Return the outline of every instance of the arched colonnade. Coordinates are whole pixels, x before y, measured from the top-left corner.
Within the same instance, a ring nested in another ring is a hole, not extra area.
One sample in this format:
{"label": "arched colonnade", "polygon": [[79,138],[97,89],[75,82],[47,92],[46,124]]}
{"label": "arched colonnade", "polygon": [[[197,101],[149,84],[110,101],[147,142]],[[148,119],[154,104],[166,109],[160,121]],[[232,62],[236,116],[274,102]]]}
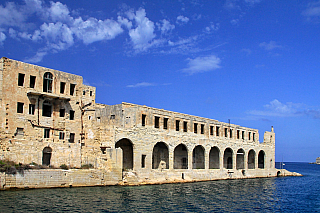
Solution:
{"label": "arched colonnade", "polygon": [[[202,145],[197,145],[190,151],[185,144],[181,143],[174,147],[173,151],[170,150],[168,144],[164,142],[158,142],[153,146],[152,153],[152,165],[148,168],[157,169],[232,169],[257,169],[255,168],[263,169],[265,168],[266,156],[265,152],[260,149],[258,153],[253,149],[251,149],[247,152],[241,148],[234,150],[229,147],[222,149],[216,146],[211,147],[208,154]],[[123,151],[123,170],[133,169],[134,165],[140,165],[133,162],[135,158],[133,149],[134,149],[133,143],[128,139],[122,139],[115,143],[115,148],[121,148]],[[145,158],[150,153],[146,153],[146,155],[142,155],[141,160],[141,168],[147,168]],[[173,165],[170,166],[169,160],[170,156],[170,151],[173,158]]]}

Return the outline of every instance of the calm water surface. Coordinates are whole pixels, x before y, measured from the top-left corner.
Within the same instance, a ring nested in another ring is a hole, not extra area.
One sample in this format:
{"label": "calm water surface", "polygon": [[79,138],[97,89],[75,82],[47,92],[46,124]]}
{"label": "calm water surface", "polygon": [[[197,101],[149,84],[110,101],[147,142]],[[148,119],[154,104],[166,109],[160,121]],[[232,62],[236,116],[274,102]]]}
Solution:
{"label": "calm water surface", "polygon": [[124,187],[115,186],[103,187],[70,188],[52,189],[23,190],[19,191],[0,191],[0,212],[63,212],[67,211],[74,212],[320,212],[320,165],[313,165],[305,163],[288,163],[283,167],[291,171],[295,171],[303,174],[303,177],[268,178],[239,180],[227,180],[195,183],[179,184],[152,185],[146,186]]}

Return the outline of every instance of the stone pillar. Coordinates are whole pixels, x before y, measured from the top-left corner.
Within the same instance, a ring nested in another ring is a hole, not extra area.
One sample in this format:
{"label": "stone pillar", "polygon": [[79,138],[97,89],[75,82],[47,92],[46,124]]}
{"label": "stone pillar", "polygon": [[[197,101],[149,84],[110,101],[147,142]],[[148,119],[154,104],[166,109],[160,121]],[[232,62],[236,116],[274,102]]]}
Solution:
{"label": "stone pillar", "polygon": [[173,154],[174,150],[170,150],[169,148],[169,169],[172,170],[174,169],[174,152]]}
{"label": "stone pillar", "polygon": [[194,150],[188,150],[188,170],[191,170],[192,168],[193,160],[192,155],[192,151]]}
{"label": "stone pillar", "polygon": [[232,169],[235,170],[236,170],[237,158],[237,152],[235,151],[233,151],[232,158],[233,158],[232,161]]}
{"label": "stone pillar", "polygon": [[204,156],[205,154],[204,158],[205,162],[204,161],[205,165],[205,170],[208,170],[209,168],[209,162],[210,164],[209,159],[209,155],[211,147],[209,147],[209,150],[205,149]]}

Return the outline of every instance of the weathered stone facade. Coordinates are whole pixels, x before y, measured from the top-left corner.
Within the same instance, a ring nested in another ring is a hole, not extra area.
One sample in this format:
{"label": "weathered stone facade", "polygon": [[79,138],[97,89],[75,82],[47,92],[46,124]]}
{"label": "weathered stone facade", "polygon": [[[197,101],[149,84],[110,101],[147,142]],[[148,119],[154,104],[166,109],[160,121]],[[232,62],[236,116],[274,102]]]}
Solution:
{"label": "weathered stone facade", "polygon": [[[82,77],[1,57],[0,62],[0,115],[1,119],[0,134],[0,159],[5,159],[23,163],[29,163],[33,162],[58,167],[63,164],[78,168],[85,164],[91,164],[96,168],[110,170],[115,169],[124,171],[124,182],[136,183],[169,182],[177,180],[208,180],[230,178],[265,177],[278,175],[275,166],[275,134],[273,130],[264,133],[264,141],[260,144],[258,130],[222,122],[216,120],[127,103],[116,105],[95,104],[95,87],[84,85]],[[122,158],[121,163],[118,156]]]}

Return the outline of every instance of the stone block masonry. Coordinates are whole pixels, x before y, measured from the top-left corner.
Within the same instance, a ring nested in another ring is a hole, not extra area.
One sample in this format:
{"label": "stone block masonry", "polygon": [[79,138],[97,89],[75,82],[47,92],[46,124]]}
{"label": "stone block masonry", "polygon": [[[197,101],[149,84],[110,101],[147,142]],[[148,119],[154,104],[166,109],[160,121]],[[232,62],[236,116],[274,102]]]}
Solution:
{"label": "stone block masonry", "polygon": [[[6,180],[5,186],[20,186],[35,187],[35,182],[44,187],[56,187],[60,184],[95,185],[114,184],[122,179],[121,184],[134,184],[209,180],[231,178],[244,178],[278,176],[275,167],[275,133],[273,128],[264,133],[263,141],[259,142],[259,130],[234,124],[221,122],[217,120],[128,103],[113,105],[100,104],[95,102],[96,88],[84,84],[81,76],[42,67],[2,57],[0,63],[0,160],[8,160],[25,164],[34,163],[45,166],[58,168],[62,165],[72,168],[79,168],[86,165],[97,169],[88,171],[80,170],[70,170],[66,172],[58,170],[38,171],[26,171],[25,176],[0,176],[1,183]],[[31,185],[30,179],[36,180]],[[96,177],[90,180],[89,176]]]}

